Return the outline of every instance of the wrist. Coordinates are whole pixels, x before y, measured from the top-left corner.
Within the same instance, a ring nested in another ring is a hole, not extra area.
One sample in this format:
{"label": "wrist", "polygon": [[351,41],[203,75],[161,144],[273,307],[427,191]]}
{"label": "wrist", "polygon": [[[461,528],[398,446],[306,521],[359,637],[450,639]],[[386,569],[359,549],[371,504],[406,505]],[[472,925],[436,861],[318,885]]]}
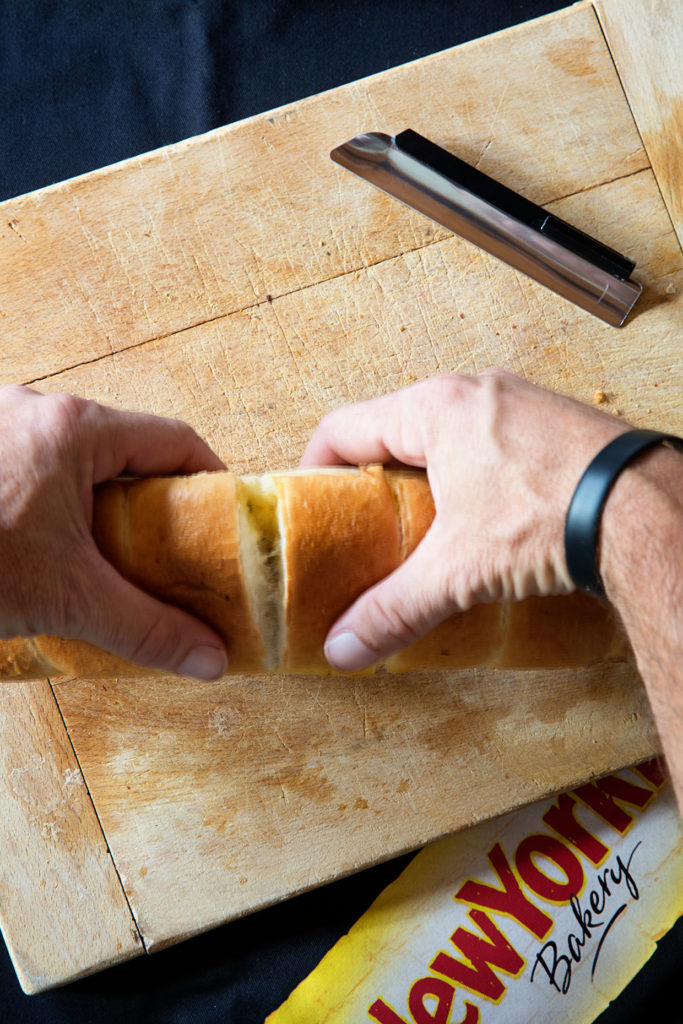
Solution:
{"label": "wrist", "polygon": [[683,750],[681,746],[683,731],[683,621],[681,614],[681,588],[683,580],[683,456],[664,447],[652,450],[625,472],[614,488],[604,510],[600,564],[607,594],[619,613],[629,638],[640,674],[648,695],[669,769],[683,808]]}
{"label": "wrist", "polygon": [[601,577],[598,554],[600,530],[605,504],[616,482],[625,469],[646,451],[664,443],[683,453],[683,439],[656,431],[635,428],[617,436],[599,452],[587,467],[576,487],[566,515],[564,533],[566,562],[569,574],[577,587],[599,597],[607,598]]}
{"label": "wrist", "polygon": [[676,566],[680,570],[680,559],[683,555],[683,536],[681,530],[681,518],[683,514],[683,456],[671,449],[660,446],[646,451],[625,468],[613,485],[603,510],[600,533],[599,568],[608,598],[618,607],[635,599],[638,593],[651,587],[655,578],[661,577],[660,584],[668,580],[673,585]]}

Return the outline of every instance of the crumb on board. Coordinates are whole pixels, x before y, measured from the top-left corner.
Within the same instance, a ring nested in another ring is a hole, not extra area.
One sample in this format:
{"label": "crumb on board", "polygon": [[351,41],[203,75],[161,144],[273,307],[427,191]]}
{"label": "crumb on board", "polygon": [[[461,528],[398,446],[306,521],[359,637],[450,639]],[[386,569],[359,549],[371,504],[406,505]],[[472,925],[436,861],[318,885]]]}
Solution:
{"label": "crumb on board", "polygon": [[594,392],[593,401],[596,404],[604,404],[607,400],[607,396],[604,391],[599,389]]}

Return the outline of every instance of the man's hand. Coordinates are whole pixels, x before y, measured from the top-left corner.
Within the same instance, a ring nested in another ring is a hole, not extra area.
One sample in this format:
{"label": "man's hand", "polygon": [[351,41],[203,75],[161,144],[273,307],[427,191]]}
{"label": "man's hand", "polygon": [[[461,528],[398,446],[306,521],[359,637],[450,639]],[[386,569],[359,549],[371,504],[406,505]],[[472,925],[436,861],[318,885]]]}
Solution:
{"label": "man's hand", "polygon": [[223,469],[223,464],[185,423],[155,416],[117,411],[67,394],[42,395],[26,387],[11,386],[0,389],[0,563],[4,572],[0,597],[0,638],[46,633],[83,639],[138,664],[203,679],[219,678],[227,669],[227,656],[221,639],[204,623],[147,595],[123,579],[99,553],[91,534],[94,485],[119,475],[160,475]]}
{"label": "man's hand", "polygon": [[301,461],[302,466],[341,464],[394,463],[426,469],[436,506],[436,520],[418,548],[395,573],[359,598],[331,629],[326,646],[327,659],[341,671],[357,671],[409,644],[455,611],[466,610],[476,603],[569,592],[573,587],[566,568],[563,539],[565,514],[575,487],[585,467],[602,447],[628,427],[606,413],[541,389],[508,374],[494,371],[471,377],[455,375],[434,378],[382,398],[342,408],[327,415],[312,438]]}

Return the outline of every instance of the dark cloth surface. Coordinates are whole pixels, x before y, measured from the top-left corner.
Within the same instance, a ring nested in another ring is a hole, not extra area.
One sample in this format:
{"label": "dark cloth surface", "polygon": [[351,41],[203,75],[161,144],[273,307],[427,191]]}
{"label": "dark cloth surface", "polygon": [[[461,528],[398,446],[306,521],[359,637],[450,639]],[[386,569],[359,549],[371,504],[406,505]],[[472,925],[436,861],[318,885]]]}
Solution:
{"label": "dark cloth surface", "polygon": [[566,6],[567,0],[309,0],[1,0],[0,11],[0,198],[28,191],[298,99]]}
{"label": "dark cloth surface", "polygon": [[[120,160],[567,6],[564,0],[289,0],[4,0],[0,4],[0,198],[7,198]],[[148,1024],[255,1024],[276,1008],[408,862],[403,857],[147,957],[143,957],[45,994],[28,998],[21,992],[4,945],[0,943],[0,1023],[5,1024],[108,1024],[144,1021]],[[628,989],[600,1018],[600,1024],[626,1024],[656,1017],[674,1021],[666,1006],[677,1005],[678,964],[683,963],[683,929],[680,922]]]}

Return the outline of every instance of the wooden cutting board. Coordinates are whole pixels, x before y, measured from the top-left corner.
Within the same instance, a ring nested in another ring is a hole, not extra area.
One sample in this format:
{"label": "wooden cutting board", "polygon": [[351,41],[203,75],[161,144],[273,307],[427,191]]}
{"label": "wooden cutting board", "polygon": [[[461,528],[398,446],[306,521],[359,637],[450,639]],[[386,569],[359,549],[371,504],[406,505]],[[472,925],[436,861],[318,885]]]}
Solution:
{"label": "wooden cutting board", "polygon": [[[572,8],[141,157],[0,205],[0,382],[28,382],[45,391],[69,390],[109,404],[184,418],[238,471],[258,472],[295,464],[320,415],[338,404],[388,391],[437,372],[501,366],[586,401],[603,390],[609,411],[643,425],[683,432],[681,405],[683,79],[678,59],[683,41],[676,0],[601,0]],[[658,753],[658,741],[641,684],[631,666],[561,672],[468,672],[354,679],[234,678],[211,686],[169,679],[131,683],[71,680],[0,686],[0,908],[2,928],[24,990],[33,993],[189,935],[599,774]],[[328,151],[361,130],[397,131],[415,129],[636,260],[644,295],[624,329],[608,327],[338,168]]]}

